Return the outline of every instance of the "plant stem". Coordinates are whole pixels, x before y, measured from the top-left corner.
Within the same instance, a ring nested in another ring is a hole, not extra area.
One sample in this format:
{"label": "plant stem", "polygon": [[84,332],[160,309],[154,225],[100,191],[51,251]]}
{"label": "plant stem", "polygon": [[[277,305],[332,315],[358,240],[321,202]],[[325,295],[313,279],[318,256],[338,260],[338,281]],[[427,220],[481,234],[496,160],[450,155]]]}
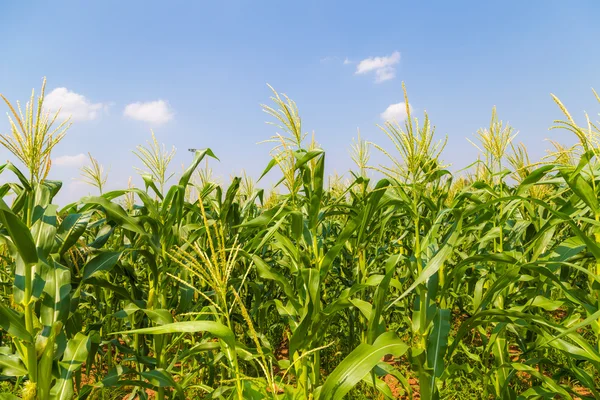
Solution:
{"label": "plant stem", "polygon": [[[26,344],[27,352],[27,364],[29,379],[32,382],[37,383],[38,374],[37,373],[37,355],[35,345],[35,331],[33,323],[34,315],[32,296],[32,271],[33,265],[29,265],[25,264],[25,289],[24,293],[25,321],[26,329],[32,338],[31,342]],[[21,260],[21,262],[25,262]]]}

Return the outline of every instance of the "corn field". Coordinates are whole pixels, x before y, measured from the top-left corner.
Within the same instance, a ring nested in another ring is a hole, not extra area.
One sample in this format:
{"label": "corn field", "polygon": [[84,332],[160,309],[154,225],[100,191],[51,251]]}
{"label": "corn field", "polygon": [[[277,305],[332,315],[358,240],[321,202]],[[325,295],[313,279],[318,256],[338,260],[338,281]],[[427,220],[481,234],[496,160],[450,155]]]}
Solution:
{"label": "corn field", "polygon": [[[298,108],[291,99],[274,91],[271,105],[262,105],[276,132],[263,146],[272,146],[271,158],[258,181],[244,174],[223,185],[212,178],[209,163],[219,162],[211,149],[196,150],[192,163],[177,177],[167,171],[175,152],[153,140],[133,150],[145,168],[139,171],[145,185],[106,192],[107,172],[92,155],[80,173],[97,193],[61,208],[52,203],[62,184],[48,179],[52,152],[71,126],[44,112],[44,86],[37,98],[33,95],[24,110],[3,97],[9,111],[10,132],[0,135],[0,142],[12,159],[0,167],[5,183],[0,188],[0,399],[518,399],[600,399],[600,130],[590,118],[577,123],[558,98],[553,97],[565,118],[548,124],[563,131],[572,148],[555,142],[545,158],[532,162],[524,146],[515,142],[514,129],[500,121],[494,109],[489,126],[478,131],[472,138],[481,155],[465,172],[452,173],[442,159],[446,139],[437,137],[427,115],[417,120],[408,108],[406,122],[384,124],[378,144],[356,139],[349,150],[356,165],[348,180],[325,176],[326,152],[303,129]],[[260,190],[260,178],[266,175],[281,177],[276,190]],[[372,152],[381,153],[387,164],[371,165]]]}

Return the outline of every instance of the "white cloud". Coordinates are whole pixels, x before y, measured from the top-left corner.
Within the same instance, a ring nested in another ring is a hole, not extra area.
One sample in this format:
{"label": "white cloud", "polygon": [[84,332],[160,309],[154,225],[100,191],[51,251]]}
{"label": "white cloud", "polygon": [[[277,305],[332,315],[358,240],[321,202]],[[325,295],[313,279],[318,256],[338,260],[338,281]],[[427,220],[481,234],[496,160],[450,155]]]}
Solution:
{"label": "white cloud", "polygon": [[66,190],[63,196],[65,196],[69,199],[68,202],[77,201],[83,197],[97,194],[97,189],[90,185],[90,184],[83,181],[79,178],[73,178],[73,180],[66,185]]}
{"label": "white cloud", "polygon": [[92,103],[84,96],[69,90],[64,87],[60,87],[53,90],[45,96],[44,105],[48,111],[55,112],[61,110],[59,117],[65,119],[71,116],[72,120],[80,120],[78,121],[92,120],[96,119],[100,114],[102,110],[107,108],[107,105],[100,103]]}
{"label": "white cloud", "polygon": [[345,65],[352,64],[352,61],[351,61],[346,57],[344,60],[343,64]]}
{"label": "white cloud", "polygon": [[396,72],[394,68],[384,68],[376,71],[376,83],[379,83],[395,78],[395,72]]}
{"label": "white cloud", "polygon": [[76,155],[67,155],[58,157],[52,160],[52,164],[57,166],[74,167],[78,167],[82,165],[86,162],[87,158],[85,154],[81,153]]}
{"label": "white cloud", "polygon": [[[395,121],[399,122],[405,120],[407,117],[406,102],[402,102],[398,103],[389,105],[384,112],[379,115],[385,121]],[[413,110],[412,106],[409,103],[410,112],[414,111]]]}
{"label": "white cloud", "polygon": [[173,113],[167,102],[163,100],[155,100],[157,101],[145,102],[138,102],[127,105],[124,110],[124,115],[130,118],[142,121],[158,124],[166,123],[173,118]]}
{"label": "white cloud", "polygon": [[396,51],[389,56],[381,57],[370,57],[359,62],[355,74],[365,74],[375,72],[375,82],[380,83],[394,78],[396,73],[396,66],[400,61],[400,53]]}

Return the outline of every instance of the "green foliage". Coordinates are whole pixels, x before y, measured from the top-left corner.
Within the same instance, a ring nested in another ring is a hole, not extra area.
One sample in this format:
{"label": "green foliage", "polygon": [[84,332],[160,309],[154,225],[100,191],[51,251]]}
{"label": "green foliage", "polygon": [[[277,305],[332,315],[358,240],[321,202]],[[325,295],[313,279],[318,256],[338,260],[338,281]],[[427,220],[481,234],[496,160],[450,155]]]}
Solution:
{"label": "green foliage", "polygon": [[[575,134],[580,143],[571,149],[553,142],[554,150],[542,163],[532,163],[524,145],[513,145],[514,132],[493,113],[489,128],[478,131],[482,158],[471,175],[452,175],[439,160],[445,141],[437,141],[428,116],[420,125],[408,107],[406,125],[386,124],[384,131],[395,150],[376,145],[389,159],[391,166],[369,166],[370,143],[358,138],[351,151],[358,168],[347,183],[325,184],[326,155],[313,138],[305,144],[298,108],[291,99],[274,92],[275,107],[262,106],[283,132],[271,138],[276,144],[263,176],[278,165],[285,189],[267,196],[248,175],[233,178],[227,187],[211,180],[208,166],[197,172],[202,162],[215,157],[210,149],[196,151],[192,163],[170,187],[166,187],[172,154],[156,141],[136,151],[145,168],[144,187],[104,192],[105,176],[94,158],[84,173],[100,191],[99,196],[86,197],[60,210],[52,203],[61,183],[47,180],[49,153],[59,137],[48,134],[51,123],[28,107],[25,116],[11,125],[13,133],[2,141],[30,171],[29,178],[10,162],[0,167],[0,173],[12,173],[15,180],[0,186],[0,388],[5,399],[207,398],[248,399],[390,399],[394,398],[457,399],[600,398],[600,221],[597,126],[588,120],[581,128],[558,99],[554,98],[568,119],[555,123]],[[38,155],[9,141],[25,137],[38,144],[36,135],[53,137]],[[370,182],[369,170],[382,171],[386,179]]]}

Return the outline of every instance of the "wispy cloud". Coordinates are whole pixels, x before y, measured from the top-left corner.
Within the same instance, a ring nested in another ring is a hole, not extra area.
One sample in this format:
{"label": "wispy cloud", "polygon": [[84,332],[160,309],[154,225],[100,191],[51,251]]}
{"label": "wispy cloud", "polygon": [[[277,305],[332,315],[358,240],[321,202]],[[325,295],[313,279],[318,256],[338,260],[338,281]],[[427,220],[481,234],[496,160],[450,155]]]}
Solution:
{"label": "wispy cloud", "polygon": [[346,57],[344,60],[343,64],[345,65],[352,64],[352,61],[348,60],[350,59]]}
{"label": "wispy cloud", "polygon": [[101,103],[92,103],[84,96],[69,90],[64,87],[60,87],[53,90],[45,96],[44,105],[48,111],[55,112],[61,110],[59,117],[65,119],[71,116],[72,120],[84,121],[97,119],[102,111],[107,109],[108,105]]}
{"label": "wispy cloud", "polygon": [[163,100],[155,100],[157,101],[143,102],[138,102],[127,105],[124,110],[124,116],[137,120],[158,124],[162,124],[168,122],[173,118],[173,114],[172,110],[167,102]]}
{"label": "wispy cloud", "polygon": [[375,73],[375,82],[380,83],[394,78],[396,74],[396,66],[400,61],[400,53],[396,51],[389,56],[379,57],[372,57],[359,61],[355,74],[365,74],[373,72]]}
{"label": "wispy cloud", "polygon": [[325,56],[320,59],[320,62],[324,64],[328,64],[338,60],[338,57],[334,56]]}
{"label": "wispy cloud", "polygon": [[72,167],[77,167],[82,166],[86,161],[88,157],[82,153],[75,155],[67,155],[58,157],[52,160],[52,164],[57,166]]}
{"label": "wispy cloud", "polygon": [[[389,105],[384,112],[381,113],[380,116],[384,121],[395,121],[399,122],[405,120],[407,117],[406,102],[401,102]],[[413,109],[409,102],[409,109],[412,113]]]}

